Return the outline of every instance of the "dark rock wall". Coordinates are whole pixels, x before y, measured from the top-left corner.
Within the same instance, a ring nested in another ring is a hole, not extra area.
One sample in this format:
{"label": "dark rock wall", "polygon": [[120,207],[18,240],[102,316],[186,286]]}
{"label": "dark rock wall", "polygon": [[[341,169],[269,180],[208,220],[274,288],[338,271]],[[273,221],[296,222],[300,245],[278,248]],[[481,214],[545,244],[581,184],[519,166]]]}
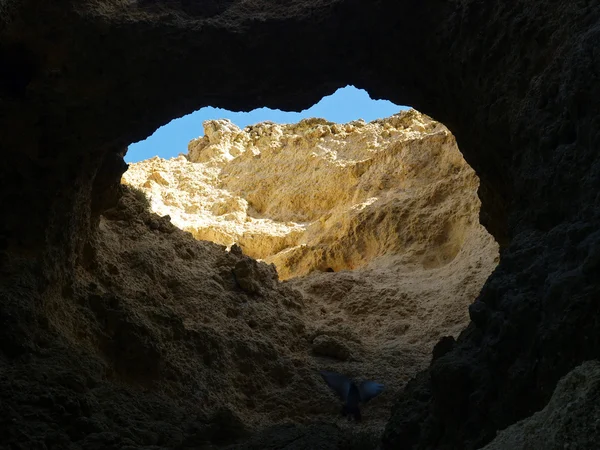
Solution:
{"label": "dark rock wall", "polygon": [[347,83],[367,89],[373,96],[407,104],[445,123],[457,137],[460,149],[481,178],[482,222],[503,246],[501,262],[471,311],[473,321],[449,352],[438,357],[427,372],[414,379],[397,403],[384,438],[384,448],[475,448],[493,438],[495,431],[545,406],[559,378],[582,360],[600,357],[600,321],[598,314],[600,250],[600,156],[600,53],[600,8],[595,1],[408,1],[310,0],[298,1],[89,0],[85,2],[33,2],[0,2],[0,143],[3,162],[0,171],[2,218],[0,225],[1,272],[0,340],[3,362],[22,356],[44,344],[44,323],[50,292],[63,292],[76,262],[86,263],[86,241],[98,213],[114,202],[114,188],[124,167],[121,150],[171,119],[207,105],[246,110],[261,106],[300,110]]}
{"label": "dark rock wall", "polygon": [[[452,39],[450,58],[462,64],[451,66],[456,78],[450,89],[465,97],[445,119],[451,127],[466,158],[482,178],[484,210],[481,219],[498,236],[498,222],[507,233],[500,264],[483,289],[478,302],[470,308],[472,323],[460,336],[454,350],[434,361],[428,372],[411,383],[393,411],[384,439],[384,448],[394,448],[405,441],[415,448],[477,448],[492,438],[497,431],[545,406],[559,378],[580,362],[599,357],[600,332],[598,316],[600,289],[597,281],[600,241],[599,186],[600,107],[598,36],[599,9],[590,3],[522,2],[493,7],[472,1],[468,7],[447,22],[456,39]],[[506,215],[504,225],[494,213]],[[501,195],[486,197],[487,190]]]}

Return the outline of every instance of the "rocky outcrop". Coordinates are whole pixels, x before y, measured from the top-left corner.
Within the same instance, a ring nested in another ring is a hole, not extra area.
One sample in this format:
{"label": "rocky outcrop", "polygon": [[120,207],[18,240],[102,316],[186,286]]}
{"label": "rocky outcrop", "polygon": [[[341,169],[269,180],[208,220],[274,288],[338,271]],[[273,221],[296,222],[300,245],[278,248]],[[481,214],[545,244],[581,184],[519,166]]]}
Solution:
{"label": "rocky outcrop", "polygon": [[[484,256],[486,251],[494,252],[492,242],[478,222],[480,202],[476,195],[478,179],[462,157],[450,132],[441,124],[413,110],[367,124],[362,121],[345,124],[334,124],[321,119],[306,119],[297,124],[284,125],[261,123],[241,130],[226,119],[204,122],[205,135],[191,142],[188,155],[166,160],[157,157],[131,165],[123,177],[123,181],[149,193],[155,213],[170,216],[176,225],[197,237],[229,246],[235,243],[248,255],[275,264],[281,280],[304,275],[316,270],[336,272],[364,267],[378,260],[380,265],[431,269],[451,263],[470,239],[477,240]],[[478,263],[486,278],[491,270],[492,258]],[[471,276],[477,278],[479,268],[473,268]]]}
{"label": "rocky outcrop", "polygon": [[[332,124],[320,119],[309,119],[291,125],[257,124],[242,131],[226,120],[205,122],[205,136],[189,143],[189,155],[167,160],[156,158],[132,164],[122,179],[149,194],[154,212],[175,218],[176,224],[201,239],[208,239],[275,264],[280,278],[303,294],[305,308],[301,317],[305,322],[314,355],[325,357],[341,371],[368,374],[394,381],[388,392],[392,396],[409,378],[429,363],[431,350],[442,336],[456,337],[468,321],[468,309],[497,263],[497,244],[478,222],[477,177],[462,157],[450,132],[441,124],[412,110],[369,123]],[[247,288],[250,292],[261,288],[252,281]]]}
{"label": "rocky outcrop", "polygon": [[[116,205],[101,214],[71,281],[54,301],[65,300],[62,309],[52,302],[35,342],[40,354],[9,367],[2,373],[0,396],[2,403],[3,442],[31,447],[45,445],[92,447],[163,445],[168,448],[236,445],[251,449],[255,442],[285,442],[289,435],[307,442],[338,442],[331,448],[364,442],[373,448],[385,425],[393,401],[407,379],[426,366],[431,347],[442,334],[456,335],[467,319],[466,306],[474,297],[493,264],[495,247],[491,238],[487,254],[461,252],[448,270],[428,269],[401,278],[404,284],[388,286],[397,275],[377,268],[347,273],[320,273],[288,283],[279,283],[274,266],[246,257],[236,244],[228,252],[224,246],[199,240],[172,225],[170,216],[152,214],[142,191],[121,187]],[[317,373],[323,367],[374,379],[386,384],[386,395],[368,405],[363,424],[338,422],[339,406]],[[446,279],[445,301],[439,298],[444,275],[462,272],[462,264],[485,264],[474,275]],[[73,371],[66,358],[76,358],[78,362]],[[414,290],[407,289],[409,278]]]}
{"label": "rocky outcrop", "polygon": [[[206,136],[190,143],[190,154],[169,160],[154,158],[131,165],[122,179],[150,197],[150,208],[200,238],[213,238],[238,259],[230,271],[236,286],[253,301],[269,304],[275,298],[293,319],[279,312],[279,322],[299,321],[302,328],[292,327],[296,335],[273,337],[273,341],[293,342],[301,338],[302,345],[292,352],[296,361],[287,376],[295,378],[309,367],[330,369],[376,378],[386,384],[386,396],[368,410],[367,427],[357,427],[372,441],[382,430],[392,400],[409,378],[428,364],[432,347],[443,336],[456,336],[468,320],[467,309],[497,262],[497,245],[478,222],[477,178],[462,158],[451,133],[442,125],[413,110],[367,124],[363,122],[339,125],[312,118],[293,125],[259,124],[242,131],[226,120],[205,122]],[[281,395],[294,402],[289,412],[278,411],[277,416],[248,419],[243,405],[236,410],[244,427],[253,423],[268,427],[287,417],[300,421],[313,420],[319,409],[313,400],[312,409],[303,411],[303,399],[312,397],[306,389],[297,387]],[[252,260],[244,254],[274,262],[289,281],[280,285],[274,266]],[[260,334],[268,319],[253,317],[249,325]],[[301,245],[309,262],[302,265],[292,251]],[[256,382],[258,374],[242,372],[235,376],[240,386],[248,375]],[[214,339],[227,346],[225,334]],[[282,286],[296,295],[281,295]],[[227,303],[215,294],[213,302]],[[219,392],[218,386],[211,386],[210,392]],[[314,382],[301,376],[307,386]],[[258,417],[258,405],[253,406],[254,415]],[[161,229],[151,221],[151,229]],[[287,225],[288,234],[280,235]]]}
{"label": "rocky outcrop", "polygon": [[[180,424],[193,414],[174,404],[168,415],[153,400],[163,392],[131,390],[123,394],[135,411],[104,408],[114,419],[110,426],[69,427],[72,411],[98,411],[96,402],[78,397],[81,387],[95,384],[82,373],[103,373],[101,367],[82,356],[92,351],[77,343],[77,333],[63,334],[59,323],[74,310],[88,309],[69,300],[74,274],[93,260],[93,241],[102,208],[110,207],[123,169],[121,150],[171,119],[208,104],[238,110],[264,106],[300,110],[346,83],[367,89],[372,96],[415,107],[445,124],[453,133],[465,158],[480,178],[481,221],[502,246],[500,262],[471,311],[473,321],[457,339],[439,344],[432,366],[413,380],[399,397],[383,439],[384,448],[478,448],[491,441],[498,431],[545,407],[559,379],[584,361],[599,358],[598,279],[600,210],[599,183],[598,35],[599,7],[593,2],[518,1],[512,2],[449,1],[375,2],[338,0],[198,2],[101,0],[48,2],[0,1],[0,133],[2,137],[0,253],[0,346],[4,399],[22,392],[21,400],[2,410],[2,442],[19,443],[25,436],[17,427],[36,420],[26,435],[49,446],[65,443],[65,433],[87,430],[85,449],[130,446],[133,432],[136,446],[172,444],[180,429],[165,425],[157,437],[142,441],[143,432],[121,425],[130,417],[149,418],[147,411],[157,411],[147,423],[162,423],[167,415]],[[221,420],[234,430],[238,421],[225,412]],[[119,380],[101,398],[117,396]],[[223,435],[222,427],[196,433]],[[33,402],[45,408],[43,415],[31,410]],[[287,433],[286,444],[294,445],[297,434]]]}
{"label": "rocky outcrop", "polygon": [[541,449],[556,450],[563,449],[584,450],[596,447],[600,424],[600,409],[598,403],[598,397],[600,393],[600,363],[596,361],[589,361],[577,367],[560,380],[549,402],[544,409],[500,432],[492,442],[483,448],[483,450],[528,449]]}
{"label": "rocky outcrop", "polygon": [[[276,274],[270,266],[216,244],[201,242],[171,224],[169,218],[150,213],[136,193],[124,188],[116,205],[103,213],[86,249],[86,259],[46,313],[32,345],[36,346],[31,356],[8,363],[4,358],[0,379],[1,444],[26,448],[45,447],[114,448],[132,447],[205,448],[230,444],[278,423],[289,422],[303,430],[299,424],[329,417],[335,404],[316,370],[323,364],[311,356],[310,332],[305,327],[303,296],[293,288],[274,281]],[[342,438],[341,428],[335,425],[320,431],[320,441]],[[375,405],[375,432],[383,428],[387,407]],[[346,426],[346,434],[354,432]]]}

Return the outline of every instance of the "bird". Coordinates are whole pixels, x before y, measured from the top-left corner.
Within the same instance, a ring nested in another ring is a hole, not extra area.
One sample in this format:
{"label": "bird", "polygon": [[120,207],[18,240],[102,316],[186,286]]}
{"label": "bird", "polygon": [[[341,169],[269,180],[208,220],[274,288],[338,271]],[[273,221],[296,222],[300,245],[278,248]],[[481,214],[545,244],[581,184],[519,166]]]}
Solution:
{"label": "bird", "polygon": [[342,416],[348,416],[350,420],[352,415],[356,421],[361,421],[362,416],[359,406],[360,403],[365,403],[383,392],[384,385],[368,380],[363,381],[358,385],[347,376],[333,372],[321,370],[320,374],[329,387],[339,396],[344,403],[342,410]]}

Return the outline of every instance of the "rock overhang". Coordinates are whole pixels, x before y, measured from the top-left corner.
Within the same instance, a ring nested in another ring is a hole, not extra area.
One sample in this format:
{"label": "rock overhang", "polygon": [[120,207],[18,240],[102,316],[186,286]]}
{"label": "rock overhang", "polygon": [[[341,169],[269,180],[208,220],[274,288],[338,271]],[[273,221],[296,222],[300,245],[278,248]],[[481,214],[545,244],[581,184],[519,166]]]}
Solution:
{"label": "rock overhang", "polygon": [[[538,381],[550,387],[573,366],[595,353],[585,336],[599,335],[589,313],[597,286],[589,277],[562,283],[560,275],[596,261],[594,244],[572,253],[578,233],[588,236],[598,225],[597,182],[598,121],[594,21],[598,19],[598,8],[590,4],[560,4],[548,2],[487,5],[475,1],[447,2],[304,2],[264,11],[251,17],[227,15],[234,6],[201,19],[176,2],[101,2],[45,4],[28,1],[3,3],[2,55],[19,63],[2,72],[3,154],[7,160],[2,172],[2,202],[7,213],[0,230],[6,281],[36,270],[44,279],[24,283],[33,295],[21,303],[11,294],[3,305],[5,317],[30,317],[34,298],[70,271],[78,255],[85,253],[93,197],[103,197],[104,190],[118,179],[123,168],[110,162],[130,142],[139,140],[170,119],[208,104],[242,110],[264,105],[289,109],[303,108],[348,82],[368,90],[373,96],[411,105],[446,124],[456,136],[461,150],[481,179],[482,221],[504,247],[504,259],[480,296],[508,321],[525,317],[538,334],[509,327],[482,331],[471,325],[452,352],[467,365],[473,364],[473,344],[495,359],[478,361],[472,399],[478,398],[468,425],[460,424],[457,434],[443,435],[443,414],[431,422],[437,433],[418,437],[419,429],[393,418],[387,442],[394,436],[439,443],[454,445],[488,441],[496,428],[516,421],[532,410],[527,401],[541,407],[550,393],[524,389]],[[510,296],[511,286],[533,300],[528,314],[521,316]],[[523,354],[517,365],[513,347],[495,348],[503,335],[522,341]],[[7,353],[9,335],[26,337],[31,334],[9,322],[2,332]],[[546,308],[548,266],[560,287],[552,287],[552,306]],[[581,332],[562,338],[551,331],[560,328],[551,321]],[[40,257],[37,269],[22,257],[24,249]],[[550,355],[557,346],[568,356],[552,365]],[[140,10],[152,3],[163,8],[160,14]],[[326,51],[314,51],[324,42],[337,42]],[[498,414],[481,422],[493,404]],[[574,298],[576,303],[562,321],[561,317]],[[424,378],[416,392],[428,392]],[[491,373],[502,380],[495,384],[488,381]],[[531,276],[516,276],[527,266]],[[534,370],[534,354],[543,366]],[[429,39],[415,39],[426,31]],[[210,52],[218,42],[221,52]],[[473,428],[482,430],[475,440]]]}

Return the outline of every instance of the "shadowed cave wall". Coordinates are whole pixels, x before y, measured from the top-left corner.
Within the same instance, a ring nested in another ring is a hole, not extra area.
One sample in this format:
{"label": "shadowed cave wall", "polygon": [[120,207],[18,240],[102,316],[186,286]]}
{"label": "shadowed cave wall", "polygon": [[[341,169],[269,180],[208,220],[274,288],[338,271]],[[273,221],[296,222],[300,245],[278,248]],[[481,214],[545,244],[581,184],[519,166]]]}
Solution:
{"label": "shadowed cave wall", "polygon": [[493,438],[495,432],[545,406],[559,378],[583,360],[598,358],[600,343],[597,272],[600,265],[600,157],[599,26],[600,9],[594,2],[520,1],[496,5],[477,1],[390,1],[310,0],[286,2],[233,1],[214,6],[214,2],[92,0],[83,2],[46,3],[5,1],[0,4],[0,131],[3,161],[0,176],[3,219],[0,225],[0,350],[4,367],[15,367],[48,352],[65,353],[47,321],[58,318],[68,302],[74,269],[94,260],[90,240],[101,213],[116,203],[120,176],[126,167],[121,155],[127,144],[145,137],[161,124],[206,105],[245,110],[261,106],[300,110],[347,83],[368,90],[372,96],[410,105],[444,123],[456,137],[461,151],[480,178],[481,220],[502,246],[500,263],[470,310],[472,322],[457,341],[438,346],[432,366],[409,384],[393,410],[383,441],[384,448],[476,448]]}

